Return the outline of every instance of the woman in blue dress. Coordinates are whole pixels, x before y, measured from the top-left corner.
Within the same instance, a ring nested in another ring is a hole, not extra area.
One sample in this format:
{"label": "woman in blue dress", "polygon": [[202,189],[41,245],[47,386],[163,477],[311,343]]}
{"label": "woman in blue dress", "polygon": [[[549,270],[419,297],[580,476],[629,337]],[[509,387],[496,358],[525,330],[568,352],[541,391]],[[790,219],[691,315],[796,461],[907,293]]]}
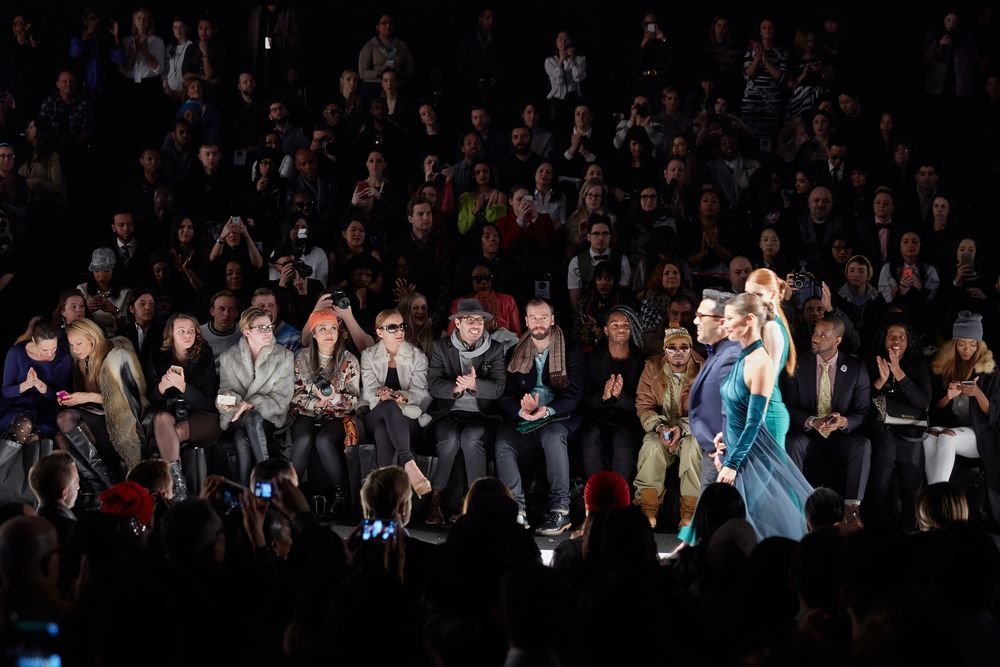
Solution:
{"label": "woman in blue dress", "polygon": [[749,274],[745,287],[747,293],[756,295],[768,305],[770,314],[768,321],[761,326],[761,337],[765,350],[771,359],[774,373],[774,384],[765,419],[765,426],[776,442],[784,449],[786,436],[790,426],[790,415],[783,401],[780,386],[780,379],[783,371],[787,375],[793,375],[797,362],[796,352],[791,340],[790,333],[781,308],[781,303],[786,284],[779,276],[769,269],[758,269]]}
{"label": "woman in blue dress", "polygon": [[722,462],[717,482],[733,484],[743,497],[747,508],[747,518],[761,540],[775,535],[798,540],[804,535],[806,528],[803,510],[806,499],[813,490],[798,469],[764,426],[769,399],[773,397],[775,382],[772,359],[765,350],[761,337],[762,325],[769,320],[768,306],[756,295],[743,293],[728,301],[725,308],[725,324],[729,332],[729,339],[740,343],[742,350],[729,376],[722,384],[721,393],[727,418],[726,432],[716,437],[717,447],[727,450],[725,457],[718,457]]}
{"label": "woman in blue dress", "polygon": [[70,383],[71,359],[69,353],[58,348],[59,329],[46,320],[36,317],[29,324],[27,329],[7,352],[3,370],[3,393],[0,399],[0,432],[5,438],[22,445],[38,439],[51,439],[56,431],[55,416],[59,409],[56,400],[56,392],[68,388]]}

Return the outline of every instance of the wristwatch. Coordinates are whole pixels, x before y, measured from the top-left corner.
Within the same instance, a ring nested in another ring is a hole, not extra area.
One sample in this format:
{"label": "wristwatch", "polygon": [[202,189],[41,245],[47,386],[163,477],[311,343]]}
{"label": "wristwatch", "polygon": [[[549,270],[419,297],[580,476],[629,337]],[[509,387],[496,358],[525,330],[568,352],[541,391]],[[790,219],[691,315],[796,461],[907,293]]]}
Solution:
{"label": "wristwatch", "polygon": [[219,245],[223,245],[225,242],[225,238],[220,236],[217,240],[216,243]]}

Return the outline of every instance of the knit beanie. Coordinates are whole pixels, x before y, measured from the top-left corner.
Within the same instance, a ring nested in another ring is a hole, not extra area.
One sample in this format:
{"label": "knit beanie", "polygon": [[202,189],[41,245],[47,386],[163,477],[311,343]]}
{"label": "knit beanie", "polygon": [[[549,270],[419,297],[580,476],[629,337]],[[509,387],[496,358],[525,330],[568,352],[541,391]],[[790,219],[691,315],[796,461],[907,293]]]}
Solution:
{"label": "knit beanie", "polygon": [[983,334],[982,315],[965,310],[958,313],[957,319],[953,326],[953,339],[970,339],[980,341],[983,339]]}

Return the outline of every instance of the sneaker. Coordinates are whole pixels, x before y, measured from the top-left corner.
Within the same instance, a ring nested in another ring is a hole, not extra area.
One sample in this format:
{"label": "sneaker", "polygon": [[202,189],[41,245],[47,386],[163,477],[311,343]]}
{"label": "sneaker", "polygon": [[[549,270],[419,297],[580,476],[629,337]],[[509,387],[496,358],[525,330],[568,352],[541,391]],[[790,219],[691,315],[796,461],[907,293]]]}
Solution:
{"label": "sneaker", "polygon": [[545,522],[538,527],[535,532],[540,535],[547,536],[555,536],[559,535],[571,527],[568,512],[552,510],[548,514]]}
{"label": "sneaker", "polygon": [[530,525],[527,518],[526,511],[522,509],[518,511],[517,522],[520,526],[526,530],[530,530]]}

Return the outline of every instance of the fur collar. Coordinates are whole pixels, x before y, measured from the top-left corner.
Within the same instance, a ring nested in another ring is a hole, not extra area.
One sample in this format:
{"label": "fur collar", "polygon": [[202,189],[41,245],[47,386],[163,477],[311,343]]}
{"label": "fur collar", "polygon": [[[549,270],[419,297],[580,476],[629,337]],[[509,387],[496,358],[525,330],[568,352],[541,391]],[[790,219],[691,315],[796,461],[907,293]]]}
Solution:
{"label": "fur collar", "polygon": [[996,366],[992,350],[987,349],[977,362],[977,363],[973,371],[978,374],[989,374],[995,372]]}

